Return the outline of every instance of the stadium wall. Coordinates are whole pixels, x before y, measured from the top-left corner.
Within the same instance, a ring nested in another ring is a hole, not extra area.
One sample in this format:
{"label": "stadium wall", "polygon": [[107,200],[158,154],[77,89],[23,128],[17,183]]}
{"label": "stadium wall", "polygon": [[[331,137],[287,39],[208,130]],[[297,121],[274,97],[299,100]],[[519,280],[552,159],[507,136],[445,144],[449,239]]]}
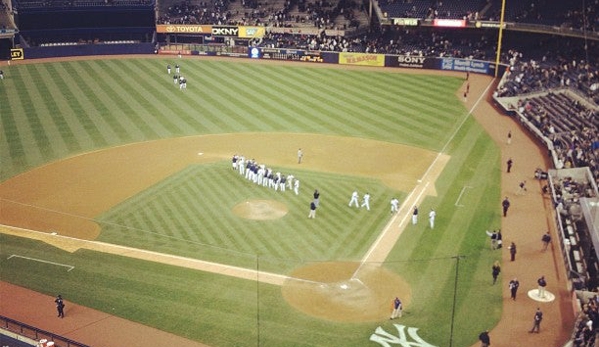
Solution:
{"label": "stadium wall", "polygon": [[59,45],[46,47],[32,47],[23,49],[24,57],[26,59],[33,59],[59,57],[78,56],[107,55],[147,54],[154,54],[154,45],[151,43],[142,43],[140,44],[106,44],[84,45],[73,45],[63,46]]}

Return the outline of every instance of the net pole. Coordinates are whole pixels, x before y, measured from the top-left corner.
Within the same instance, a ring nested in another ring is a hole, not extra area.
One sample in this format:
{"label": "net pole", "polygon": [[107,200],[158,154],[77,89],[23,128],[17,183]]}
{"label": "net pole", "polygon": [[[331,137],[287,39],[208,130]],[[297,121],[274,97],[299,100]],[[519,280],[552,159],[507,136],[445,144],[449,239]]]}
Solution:
{"label": "net pole", "polygon": [[497,46],[496,58],[495,65],[495,72],[494,77],[497,78],[498,76],[500,60],[501,51],[502,47],[502,40],[504,24],[504,20],[505,8],[506,0],[502,0],[502,4],[501,8],[500,19],[499,32]]}

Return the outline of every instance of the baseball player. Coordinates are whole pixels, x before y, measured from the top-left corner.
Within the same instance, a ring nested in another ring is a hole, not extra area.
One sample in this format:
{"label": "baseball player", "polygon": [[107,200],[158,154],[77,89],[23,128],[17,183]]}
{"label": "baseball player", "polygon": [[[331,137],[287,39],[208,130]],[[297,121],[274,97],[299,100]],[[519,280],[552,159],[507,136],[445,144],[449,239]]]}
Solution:
{"label": "baseball player", "polygon": [[434,227],[434,225],[436,214],[436,213],[434,209],[431,209],[430,213],[429,211],[429,224],[431,229],[435,228]]}
{"label": "baseball player", "polygon": [[280,172],[276,172],[276,174],[274,178],[274,187],[273,187],[275,191],[278,191],[280,184],[281,178],[281,174]]}
{"label": "baseball player", "polygon": [[244,175],[243,174],[245,170],[245,157],[243,156],[242,155],[239,159],[238,166],[238,170],[240,175]]}
{"label": "baseball player", "polygon": [[361,203],[360,207],[366,207],[366,208],[369,212],[370,208],[369,203],[370,198],[370,194],[368,192],[364,194],[362,204]]}
{"label": "baseball player", "polygon": [[237,166],[239,159],[238,155],[236,154],[234,154],[232,158],[232,166],[233,170],[237,170]]}
{"label": "baseball player", "polygon": [[264,187],[268,187],[269,182],[272,178],[273,173],[271,168],[266,168],[266,172],[264,178],[263,176],[262,185]]}
{"label": "baseball player", "polygon": [[417,224],[418,216],[418,207],[416,206],[414,206],[414,208],[412,216],[412,224],[415,225]]}
{"label": "baseball player", "polygon": [[297,179],[295,179],[294,182],[294,193],[297,195],[299,195],[299,191],[300,181]]}
{"label": "baseball player", "polygon": [[390,318],[391,320],[399,317],[402,317],[402,313],[403,307],[401,301],[397,296],[394,300],[392,305],[393,309],[392,313]]}
{"label": "baseball player", "polygon": [[355,204],[355,206],[359,208],[359,204],[358,199],[359,195],[357,191],[354,191],[351,196],[350,202],[349,202],[348,206],[351,207]]}
{"label": "baseball player", "polygon": [[396,213],[398,212],[399,204],[399,200],[396,198],[392,198],[390,202],[391,206],[391,213]]}
{"label": "baseball player", "polygon": [[314,218],[316,217],[316,213],[317,205],[313,200],[310,204],[310,211],[308,217],[309,218]]}
{"label": "baseball player", "polygon": [[281,178],[279,183],[281,192],[285,192],[286,188],[286,177],[285,175],[281,175]]}

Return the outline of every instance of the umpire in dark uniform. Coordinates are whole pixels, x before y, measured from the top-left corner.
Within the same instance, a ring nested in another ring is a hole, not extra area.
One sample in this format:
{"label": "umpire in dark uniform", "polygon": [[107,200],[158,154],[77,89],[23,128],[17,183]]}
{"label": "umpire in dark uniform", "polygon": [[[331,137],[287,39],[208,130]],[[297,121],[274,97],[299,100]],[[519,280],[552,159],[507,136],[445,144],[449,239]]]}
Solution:
{"label": "umpire in dark uniform", "polygon": [[55,300],[55,302],[59,318],[64,318],[64,309],[65,305],[61,295],[58,295]]}

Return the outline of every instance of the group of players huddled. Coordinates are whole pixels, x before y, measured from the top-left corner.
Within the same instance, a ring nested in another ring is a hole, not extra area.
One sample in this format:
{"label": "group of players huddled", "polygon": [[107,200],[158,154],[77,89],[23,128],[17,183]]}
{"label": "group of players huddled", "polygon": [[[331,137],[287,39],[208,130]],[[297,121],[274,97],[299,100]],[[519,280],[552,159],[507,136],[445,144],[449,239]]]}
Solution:
{"label": "group of players huddled", "polygon": [[293,191],[297,196],[299,194],[300,181],[291,174],[285,175],[279,172],[275,172],[271,169],[253,159],[247,159],[243,156],[235,154],[232,158],[232,168],[237,171],[248,180],[258,185],[279,191],[284,192],[288,189]]}
{"label": "group of players huddled", "polygon": [[[173,76],[173,81],[176,87],[178,85],[180,90],[187,89],[187,82],[186,78],[182,75],[180,73],[180,67],[177,63],[175,66],[175,73]],[[171,64],[167,65],[167,72],[170,76],[172,70],[170,65]]]}

